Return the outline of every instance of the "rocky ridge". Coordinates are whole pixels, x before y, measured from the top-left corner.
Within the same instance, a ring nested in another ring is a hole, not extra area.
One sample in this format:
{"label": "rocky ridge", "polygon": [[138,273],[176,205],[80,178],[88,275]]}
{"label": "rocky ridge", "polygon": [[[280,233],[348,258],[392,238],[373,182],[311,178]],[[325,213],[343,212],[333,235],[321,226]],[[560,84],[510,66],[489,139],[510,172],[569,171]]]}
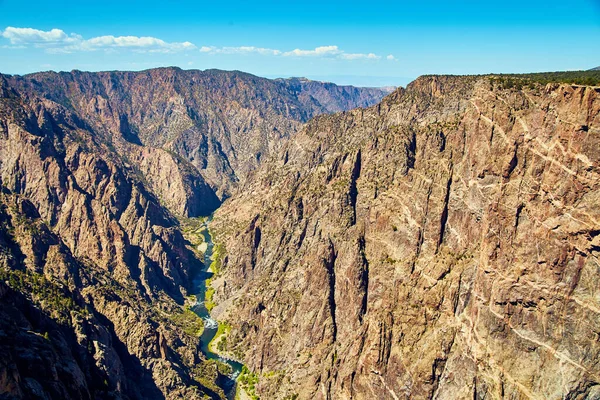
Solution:
{"label": "rocky ridge", "polygon": [[383,96],[392,92],[396,88],[362,88],[350,86],[342,86],[326,82],[315,81],[304,78],[276,79],[276,81],[281,83],[287,87],[293,92],[298,94],[298,98],[304,102],[308,102],[311,98],[315,100],[326,109],[328,113],[345,111],[360,107],[367,107],[379,102]]}
{"label": "rocky ridge", "polygon": [[374,107],[314,118],[217,211],[212,225],[216,239],[227,251],[220,278],[214,281],[220,316],[233,326],[227,342],[229,351],[243,356],[244,361],[260,378],[256,389],[263,398],[337,399],[406,398],[424,399],[487,398],[536,399],[600,399],[599,333],[600,294],[598,290],[600,230],[600,89],[587,86],[556,84],[503,88],[494,77],[423,77],[387,97]]}
{"label": "rocky ridge", "polygon": [[[288,137],[304,123],[315,115],[375,104],[386,94],[385,90],[369,88],[339,87],[333,84],[316,82],[298,86],[289,81],[271,80],[236,71],[232,72],[215,70],[200,71],[175,68],[161,68],[139,72],[107,72],[91,73],[76,71],[68,73],[40,73],[19,77],[5,77],[11,86],[24,93],[36,95],[52,100],[73,111],[100,136],[120,153],[127,155],[131,164],[147,179],[153,191],[162,196],[165,202],[175,213],[186,216],[208,215],[262,160],[278,150]],[[165,166],[169,174],[148,173],[149,164],[157,162]],[[176,178],[175,188],[170,186],[171,177]]]}
{"label": "rocky ridge", "polygon": [[[61,374],[49,380],[55,385],[66,385],[66,391],[53,391],[34,374],[29,375],[20,361],[24,355],[3,341],[3,349],[11,353],[6,366],[11,373],[2,386],[12,396],[37,398],[90,398],[94,397],[141,398],[184,395],[193,399],[208,394],[215,399],[220,396],[210,388],[193,388],[192,367],[201,362],[197,340],[170,321],[170,315],[179,315],[191,269],[199,262],[186,246],[176,221],[123,163],[101,156],[108,151],[94,142],[94,136],[77,117],[54,103],[44,99],[21,98],[12,90],[4,88],[0,109],[3,123],[0,132],[0,177],[2,185],[2,274],[10,289],[4,288],[3,300],[16,310],[3,322],[6,336],[12,330],[25,329],[42,334],[38,329],[43,326],[48,337],[44,344],[52,350],[74,355],[72,360],[57,357],[59,361],[70,363],[69,372],[79,375],[74,383]],[[47,370],[58,369],[48,357],[40,361]],[[96,370],[94,374],[77,372],[77,368]]]}
{"label": "rocky ridge", "polygon": [[0,301],[2,305],[0,391],[3,398],[77,399],[82,398],[224,398],[224,394],[215,383],[219,376],[219,366],[204,359],[197,339],[203,323],[183,305],[193,271],[198,269],[200,261],[182,234],[179,217],[207,214],[214,210],[228,191],[251,164],[234,161],[254,138],[261,152],[269,150],[272,129],[281,129],[273,138],[286,137],[306,118],[325,109],[310,98],[301,102],[272,81],[236,72],[161,69],[134,73],[40,73],[23,77],[0,75]]}

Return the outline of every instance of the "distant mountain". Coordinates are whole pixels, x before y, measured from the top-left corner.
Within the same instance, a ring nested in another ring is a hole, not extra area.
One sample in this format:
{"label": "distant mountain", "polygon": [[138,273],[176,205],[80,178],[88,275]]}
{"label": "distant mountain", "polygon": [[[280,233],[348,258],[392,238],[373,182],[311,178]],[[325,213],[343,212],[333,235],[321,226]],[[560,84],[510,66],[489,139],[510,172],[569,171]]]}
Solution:
{"label": "distant mountain", "polygon": [[225,398],[216,383],[221,376],[214,362],[207,361],[199,347],[198,333],[204,322],[183,306],[194,271],[198,271],[201,261],[182,234],[180,224],[186,217],[211,214],[244,178],[313,116],[378,102],[386,91],[339,88],[335,85],[314,82],[307,86],[275,81],[240,72],[216,71],[184,71],[173,67],[137,72],[47,72],[21,76],[0,75],[0,360],[0,397],[18,398],[89,399]]}
{"label": "distant mountain", "polygon": [[600,70],[600,66],[590,69],[590,71],[595,71]]}
{"label": "distant mountain", "polygon": [[[6,76],[7,84],[20,92],[54,101],[75,113],[93,129],[96,136],[117,149],[144,176],[155,193],[176,213],[188,216],[206,215],[216,208],[221,200],[229,196],[237,185],[241,181],[305,122],[316,115],[342,111],[375,104],[391,91],[382,89],[350,87],[298,78],[283,80],[272,80],[237,71],[205,70],[182,70],[178,68],[160,68],[138,72],[45,72],[21,76]],[[168,166],[169,175],[154,173],[160,163],[164,172]],[[172,190],[173,183],[178,184],[183,190]]]}
{"label": "distant mountain", "polygon": [[342,86],[327,82],[316,81],[301,77],[295,77],[286,79],[277,79],[276,81],[285,85],[291,90],[299,94],[299,98],[307,98],[311,97],[316,100],[330,112],[346,111],[358,107],[367,107],[377,103],[382,98],[386,95],[394,91],[395,87],[371,88],[363,88],[346,85]]}

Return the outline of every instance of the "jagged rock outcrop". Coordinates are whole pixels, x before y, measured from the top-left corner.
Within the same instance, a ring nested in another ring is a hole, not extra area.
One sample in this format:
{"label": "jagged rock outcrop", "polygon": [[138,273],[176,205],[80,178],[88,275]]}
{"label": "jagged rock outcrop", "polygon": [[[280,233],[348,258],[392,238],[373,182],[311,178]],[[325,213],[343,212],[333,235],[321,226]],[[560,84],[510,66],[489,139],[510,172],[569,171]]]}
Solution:
{"label": "jagged rock outcrop", "polygon": [[[333,84],[317,82],[293,83],[287,80],[271,80],[240,72],[183,70],[176,68],[160,68],[141,72],[102,72],[38,73],[24,76],[6,77],[8,84],[22,92],[53,100],[74,112],[91,127],[99,138],[113,147],[147,178],[152,189],[175,213],[187,216],[209,215],[218,205],[220,200],[227,197],[240,181],[264,159],[279,149],[286,139],[311,117],[319,114],[372,105],[380,100],[387,92],[374,88],[339,87]],[[156,168],[159,163],[165,166],[165,171]]]}
{"label": "jagged rock outcrop", "polygon": [[220,375],[216,364],[204,361],[196,334],[203,321],[182,309],[192,273],[201,263],[183,237],[176,216],[209,215],[236,184],[249,171],[313,114],[329,111],[310,96],[300,97],[279,83],[237,72],[187,71],[169,68],[133,73],[119,72],[97,73],[39,73],[23,77],[0,75],[0,301],[3,310],[0,325],[0,396],[11,398],[127,398],[224,398],[224,394],[215,383]]}
{"label": "jagged rock outcrop", "polygon": [[[4,312],[2,349],[11,355],[4,359],[2,393],[15,398],[154,398],[183,396],[187,398],[222,397],[218,392],[195,381],[194,366],[203,362],[196,337],[188,335],[169,318],[179,313],[192,268],[200,262],[186,246],[177,222],[146,188],[135,172],[123,162],[104,144],[96,142],[96,136],[83,121],[63,107],[49,100],[23,95],[4,85],[0,102],[0,172],[2,220],[1,271],[10,289],[3,287]],[[39,375],[27,364],[34,358],[47,373]],[[33,353],[19,351],[30,346]],[[45,332],[49,338],[39,339]],[[41,352],[36,359],[36,348]]]}
{"label": "jagged rock outcrop", "polygon": [[245,364],[261,376],[257,389],[264,398],[337,399],[453,399],[462,398],[559,399],[600,399],[600,293],[598,289],[600,239],[600,88],[559,84],[506,89],[488,77],[423,77],[385,98],[375,107],[315,118],[285,146],[280,155],[261,167],[242,189],[217,211],[212,226],[218,240],[227,250],[221,277],[214,281],[220,316],[232,323],[228,350],[243,356]]}

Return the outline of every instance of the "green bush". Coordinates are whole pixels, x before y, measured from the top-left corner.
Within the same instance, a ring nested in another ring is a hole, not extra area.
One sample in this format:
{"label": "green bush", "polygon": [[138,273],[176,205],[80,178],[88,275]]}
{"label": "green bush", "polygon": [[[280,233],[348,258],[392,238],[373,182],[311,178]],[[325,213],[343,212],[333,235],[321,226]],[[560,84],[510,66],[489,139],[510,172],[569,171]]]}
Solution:
{"label": "green bush", "polygon": [[211,283],[207,280],[206,284],[207,284],[207,287],[205,293],[205,306],[209,312],[214,308],[216,304],[214,303],[213,298],[215,291],[214,287],[208,286]]}
{"label": "green bush", "polygon": [[256,386],[258,383],[258,376],[252,372],[245,366],[243,366],[239,378],[238,376],[238,381],[241,386],[252,399],[258,400],[259,396],[256,393]]}
{"label": "green bush", "polygon": [[210,266],[210,270],[216,275],[219,273],[222,267],[223,261],[226,254],[226,249],[224,243],[216,243],[213,248],[213,260]]}
{"label": "green bush", "polygon": [[182,312],[174,314],[170,316],[171,321],[177,326],[181,328],[184,332],[190,336],[196,337],[200,337],[202,335],[204,328],[204,324],[202,319],[191,310],[189,308],[185,308]]}
{"label": "green bush", "polygon": [[594,86],[600,86],[600,71],[573,71],[551,72],[520,74],[494,74],[490,75],[492,82],[498,85],[499,87],[508,89],[513,88],[520,90],[525,87],[529,88],[533,88],[536,84],[545,85],[549,83],[559,83]]}
{"label": "green bush", "polygon": [[67,288],[46,278],[44,275],[28,271],[5,269],[0,269],[0,280],[7,282],[10,287],[16,291],[20,292],[27,296],[37,305],[43,310],[47,312],[58,322],[62,324],[69,324],[72,312],[85,316],[88,314],[87,310],[79,306],[74,299],[74,294],[70,292]]}

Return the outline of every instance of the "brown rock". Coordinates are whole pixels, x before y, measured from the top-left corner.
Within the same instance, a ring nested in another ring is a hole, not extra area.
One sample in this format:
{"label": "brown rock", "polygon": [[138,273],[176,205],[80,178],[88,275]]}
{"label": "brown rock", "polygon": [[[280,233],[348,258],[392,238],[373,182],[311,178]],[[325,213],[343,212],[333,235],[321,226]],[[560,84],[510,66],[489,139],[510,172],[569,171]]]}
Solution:
{"label": "brown rock", "polygon": [[[223,315],[233,324],[230,342],[253,371],[266,373],[258,389],[267,398],[281,398],[296,393],[302,399],[445,398],[595,398],[600,394],[598,273],[599,191],[600,99],[592,87],[561,85],[519,90],[498,88],[486,77],[421,77],[405,90],[399,89],[376,106],[314,119],[284,147],[279,159],[261,167],[254,178],[218,210],[212,226],[228,251],[223,276],[226,285],[217,287],[216,299],[237,298]],[[275,371],[285,371],[287,382],[276,382],[267,377]],[[265,308],[258,316],[255,311],[259,303]]]}

